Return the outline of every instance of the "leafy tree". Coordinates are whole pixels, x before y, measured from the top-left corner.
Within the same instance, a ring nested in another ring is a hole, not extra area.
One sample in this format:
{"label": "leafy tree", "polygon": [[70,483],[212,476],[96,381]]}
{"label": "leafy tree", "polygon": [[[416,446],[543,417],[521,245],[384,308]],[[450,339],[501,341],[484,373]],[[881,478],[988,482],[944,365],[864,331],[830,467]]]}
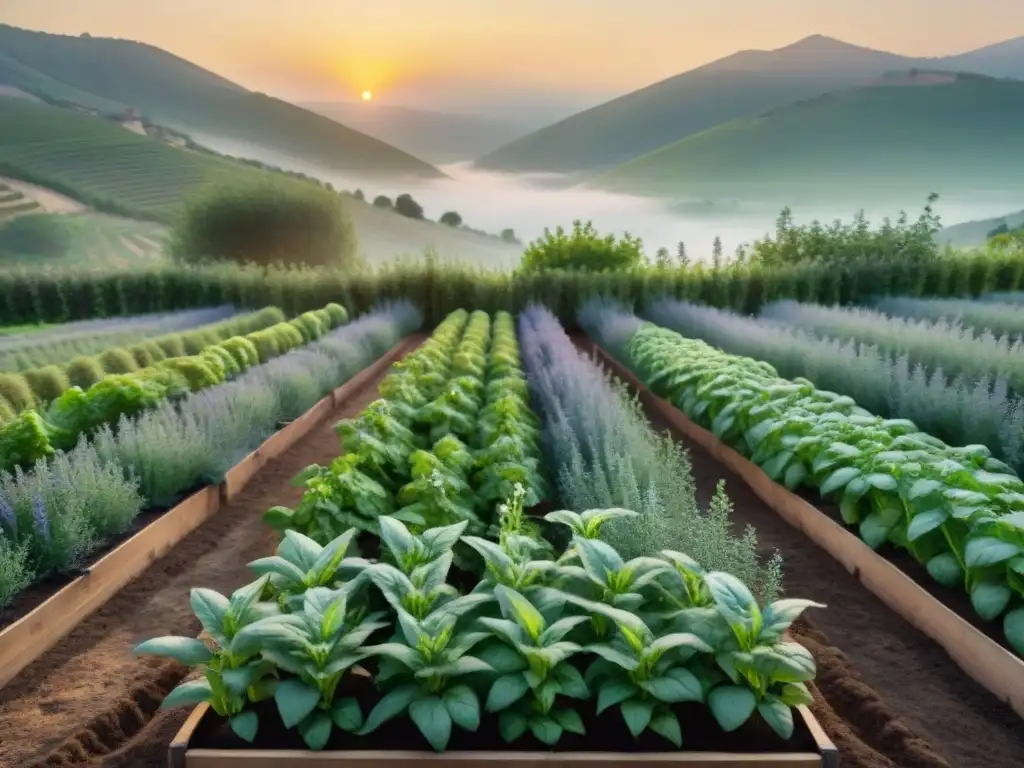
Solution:
{"label": "leafy tree", "polygon": [[378,195],[373,201],[373,206],[379,208],[387,208],[389,209],[393,207],[392,200],[388,197],[384,195]]}
{"label": "leafy tree", "polygon": [[394,204],[394,208],[396,212],[408,218],[415,219],[424,219],[424,214],[423,209],[407,192],[397,197]]}
{"label": "leafy tree", "polygon": [[720,236],[716,236],[713,242],[712,253],[712,260],[713,268],[716,270],[720,269],[722,265],[723,253],[723,247]]}
{"label": "leafy tree", "polygon": [[357,239],[353,224],[343,207],[343,196],[316,185],[286,180],[273,180],[252,184],[208,186],[186,200],[183,214],[171,234],[170,253],[180,262],[228,261],[237,263],[274,264],[340,267],[352,265],[357,259]]}
{"label": "leafy tree", "polygon": [[440,223],[453,227],[458,227],[462,225],[463,221],[461,216],[456,211],[450,211],[443,213],[439,220]]}
{"label": "leafy tree", "polygon": [[671,264],[671,258],[668,249],[664,247],[660,247],[656,253],[656,264],[659,269],[667,269]]}
{"label": "leafy tree", "polygon": [[507,228],[502,230],[500,236],[502,240],[506,242],[515,244],[519,244],[519,240],[516,236],[512,228]]}
{"label": "leafy tree", "polygon": [[684,268],[689,265],[690,261],[686,251],[685,243],[683,241],[679,241],[677,248],[677,260],[680,267]]}
{"label": "leafy tree", "polygon": [[354,198],[360,201],[365,201],[365,195],[362,189],[357,188],[354,192],[353,195]]}
{"label": "leafy tree", "polygon": [[524,253],[522,266],[525,271],[532,272],[556,269],[570,269],[586,271],[604,271],[630,269],[641,265],[644,261],[641,239],[632,237],[628,232],[619,240],[612,234],[602,237],[597,232],[592,223],[575,220],[571,232],[567,233],[560,225],[554,232],[545,228],[544,235],[530,244]]}

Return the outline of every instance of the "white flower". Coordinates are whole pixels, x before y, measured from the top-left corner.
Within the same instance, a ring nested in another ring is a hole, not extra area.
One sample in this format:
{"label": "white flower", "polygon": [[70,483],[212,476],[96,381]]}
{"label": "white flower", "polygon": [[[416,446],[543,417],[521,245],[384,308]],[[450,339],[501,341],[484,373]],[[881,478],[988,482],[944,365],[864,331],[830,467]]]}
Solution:
{"label": "white flower", "polygon": [[517,495],[523,495],[525,492],[525,487],[519,482],[514,483],[514,493]]}

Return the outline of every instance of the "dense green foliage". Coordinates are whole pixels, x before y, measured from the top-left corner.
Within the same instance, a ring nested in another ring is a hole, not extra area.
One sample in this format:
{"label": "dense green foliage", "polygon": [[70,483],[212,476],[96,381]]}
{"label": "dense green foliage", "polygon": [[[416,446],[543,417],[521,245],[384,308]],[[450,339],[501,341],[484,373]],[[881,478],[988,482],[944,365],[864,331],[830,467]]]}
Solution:
{"label": "dense green foliage", "polygon": [[403,193],[396,197],[394,204],[394,210],[398,213],[408,218],[415,219],[424,219],[423,207],[413,199],[411,195],[407,193]]}
{"label": "dense green foliage", "polygon": [[439,222],[448,226],[455,227],[461,226],[463,222],[461,215],[454,211],[446,211],[438,220]]}
{"label": "dense green foliage", "polygon": [[585,224],[577,219],[568,233],[560,226],[553,232],[546,228],[543,236],[528,245],[522,259],[522,269],[527,272],[537,272],[553,270],[573,270],[599,272],[626,270],[640,266],[644,260],[641,240],[626,233],[622,238],[616,238],[614,234],[600,236],[590,221]]}
{"label": "dense green foliage", "polygon": [[25,255],[47,259],[58,259],[66,255],[72,247],[71,233],[65,223],[65,217],[57,214],[35,213],[21,216],[0,224],[0,259],[14,255]]}
{"label": "dense green foliage", "polygon": [[1004,631],[1011,646],[1024,656],[1024,582],[1017,570],[1024,555],[1024,483],[982,444],[955,448],[920,430],[908,419],[882,419],[859,407],[852,398],[817,389],[807,379],[781,379],[772,366],[752,359],[734,356],[657,326],[644,325],[627,344],[628,361],[648,386],[764,469],[768,476],[794,490],[804,485],[837,502],[845,523],[857,527],[861,538],[874,549],[888,542],[907,549],[944,586],[965,588],[977,613],[987,622],[1004,615]]}
{"label": "dense green foliage", "polygon": [[357,257],[357,239],[354,226],[343,206],[341,195],[313,185],[278,180],[270,183],[209,187],[194,193],[186,202],[184,212],[172,232],[170,250],[172,256],[185,263],[220,261],[266,265],[270,264],[341,268],[350,267]]}

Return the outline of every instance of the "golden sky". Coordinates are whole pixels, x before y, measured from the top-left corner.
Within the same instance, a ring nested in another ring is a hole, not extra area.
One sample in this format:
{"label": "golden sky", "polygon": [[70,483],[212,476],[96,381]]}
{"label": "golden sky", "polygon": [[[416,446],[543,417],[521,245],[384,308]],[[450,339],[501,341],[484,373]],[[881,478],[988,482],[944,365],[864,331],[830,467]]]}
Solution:
{"label": "golden sky", "polygon": [[605,95],[626,92],[744,48],[778,48],[814,32],[907,55],[940,55],[963,51],[1024,34],[1023,0],[172,0],[0,0],[0,22],[53,32],[130,38],[157,45],[251,88],[296,100],[358,98],[363,89],[373,90],[378,101],[442,105],[475,94]]}

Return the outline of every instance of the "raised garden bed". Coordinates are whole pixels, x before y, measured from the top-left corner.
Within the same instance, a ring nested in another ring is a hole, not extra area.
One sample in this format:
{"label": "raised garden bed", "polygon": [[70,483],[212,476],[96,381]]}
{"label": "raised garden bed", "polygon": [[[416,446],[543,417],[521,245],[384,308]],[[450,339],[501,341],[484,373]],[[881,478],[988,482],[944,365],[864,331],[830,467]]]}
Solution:
{"label": "raised garden bed", "polygon": [[408,339],[403,339],[383,356],[322,399],[307,412],[270,437],[256,450],[228,472],[221,484],[201,489],[159,517],[90,566],[80,575],[30,612],[0,632],[0,688],[56,644],[86,618],[153,563],[161,558],[189,534],[216,514],[224,504],[239,493],[267,461],[281,454],[301,439],[339,404],[377,377],[403,354],[408,345]]}
{"label": "raised garden bed", "polygon": [[761,469],[694,422],[672,404],[648,390],[638,377],[594,342],[592,349],[614,374],[630,384],[647,404],[675,429],[690,438],[723,465],[739,476],[772,510],[838,561],[867,588],[895,612],[943,648],[966,674],[1024,718],[1024,662],[934,597],[910,577],[826,514],[798,495],[771,480]]}
{"label": "raised garden bed", "polygon": [[[683,738],[689,749],[663,752],[664,740],[650,733],[636,742],[633,751],[609,751],[617,745],[635,744],[616,713],[596,719],[590,736],[564,740],[557,751],[545,751],[540,744],[524,741],[513,748],[503,742],[494,723],[483,722],[475,735],[459,731],[445,753],[434,753],[410,722],[395,722],[368,737],[350,739],[346,746],[343,733],[322,752],[312,752],[288,743],[296,738],[294,732],[266,730],[266,741],[280,740],[281,746],[244,745],[204,703],[192,713],[169,747],[169,768],[317,768],[344,765],[372,768],[401,768],[421,761],[440,768],[449,766],[490,765],[496,768],[551,768],[597,764],[611,768],[624,768],[635,764],[672,766],[683,765],[693,768],[739,768],[744,765],[765,768],[837,768],[840,764],[837,750],[806,707],[797,707],[796,729],[790,741],[781,740],[762,724],[752,722],[734,734],[724,734],[702,706],[680,707],[680,718],[686,725]],[[401,744],[420,749],[388,750],[390,744]],[[741,742],[752,748],[749,752],[739,751]]]}

